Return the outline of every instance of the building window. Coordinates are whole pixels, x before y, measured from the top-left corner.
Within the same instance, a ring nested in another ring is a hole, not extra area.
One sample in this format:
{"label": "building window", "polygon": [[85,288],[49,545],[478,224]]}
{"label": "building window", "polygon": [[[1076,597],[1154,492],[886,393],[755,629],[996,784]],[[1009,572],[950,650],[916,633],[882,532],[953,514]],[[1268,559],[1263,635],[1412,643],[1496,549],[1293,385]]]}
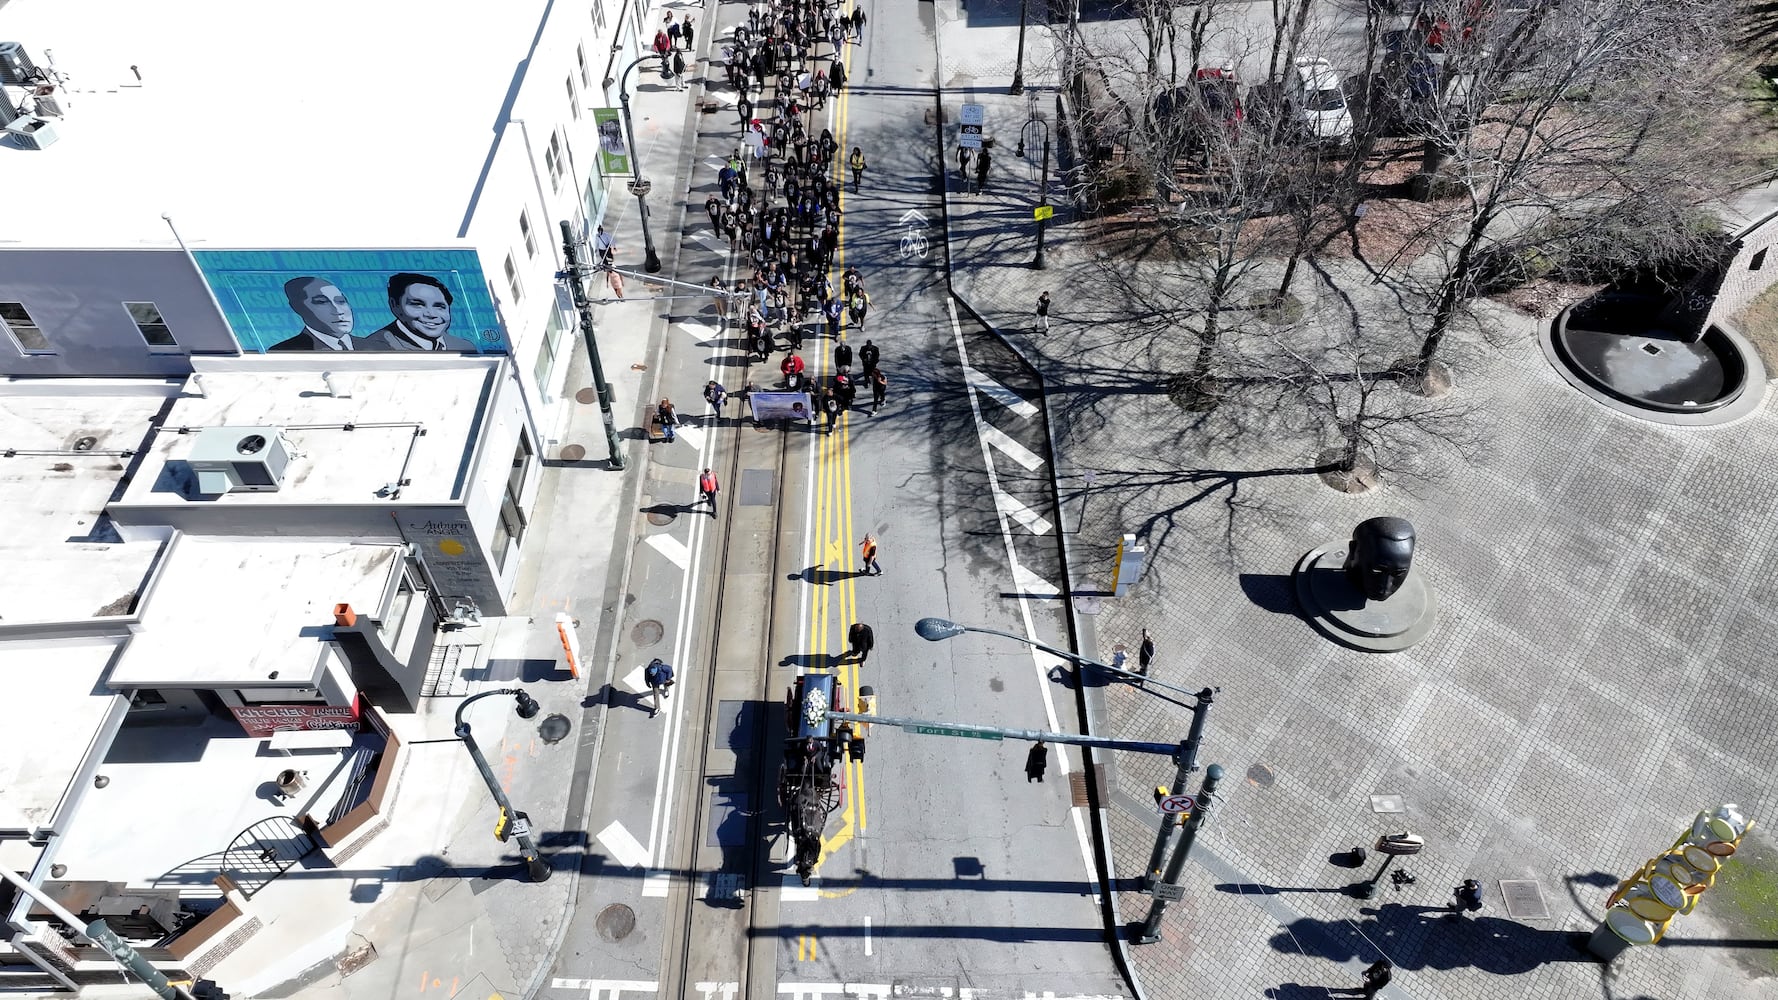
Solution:
{"label": "building window", "polygon": [[536,243],[527,212],[522,210],[519,219],[519,226],[528,257],[534,257],[536,253]]}
{"label": "building window", "polygon": [[533,370],[534,379],[545,402],[552,401],[553,373],[561,347],[565,326],[561,309],[551,309],[544,337],[541,339]]}
{"label": "building window", "polygon": [[567,92],[572,115],[574,119],[579,120],[581,116],[573,75],[571,74],[565,78],[565,85]]}
{"label": "building window", "polygon": [[505,260],[504,270],[512,296],[512,301],[516,303],[522,300],[522,287],[520,283],[518,272],[513,255],[509,253]]}
{"label": "building window", "polygon": [[590,74],[588,65],[585,54],[584,43],[577,46],[576,53],[579,73],[583,87],[590,88]]}
{"label": "building window", "polygon": [[597,29],[603,29],[607,23],[604,0],[596,0],[591,9],[591,16],[594,24]]}
{"label": "building window", "polygon": [[20,351],[25,354],[54,354],[54,349],[21,302],[0,302],[0,323],[11,336]]}
{"label": "building window", "polygon": [[525,432],[521,431],[513,459],[506,490],[507,499],[515,505],[519,504],[534,455],[534,451]]}
{"label": "building window", "polygon": [[178,345],[155,304],[151,302],[125,302],[124,306],[139,332],[151,350],[159,352],[179,350]]}
{"label": "building window", "polygon": [[566,173],[568,168],[567,159],[563,152],[563,144],[560,138],[560,131],[552,132],[549,146],[546,152],[546,163],[550,170],[552,182],[552,190],[559,190],[560,179]]}

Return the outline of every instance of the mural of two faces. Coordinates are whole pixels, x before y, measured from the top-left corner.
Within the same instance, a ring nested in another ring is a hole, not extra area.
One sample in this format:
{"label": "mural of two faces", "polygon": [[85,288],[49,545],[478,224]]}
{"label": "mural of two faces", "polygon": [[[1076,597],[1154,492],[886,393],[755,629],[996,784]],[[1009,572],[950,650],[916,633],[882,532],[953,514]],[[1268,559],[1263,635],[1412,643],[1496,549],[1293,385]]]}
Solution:
{"label": "mural of two faces", "polygon": [[194,254],[244,352],[331,351],[424,351],[505,354],[509,351],[475,252],[467,250],[198,251]]}

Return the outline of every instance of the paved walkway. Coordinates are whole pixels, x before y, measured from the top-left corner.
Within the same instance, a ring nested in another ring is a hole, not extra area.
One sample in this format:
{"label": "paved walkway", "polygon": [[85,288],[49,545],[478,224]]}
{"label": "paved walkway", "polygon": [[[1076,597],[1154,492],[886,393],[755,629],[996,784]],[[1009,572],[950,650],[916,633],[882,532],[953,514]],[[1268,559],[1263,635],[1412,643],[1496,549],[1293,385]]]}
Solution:
{"label": "paved walkway", "polygon": [[[1356,985],[1362,967],[1386,955],[1400,970],[1385,997],[1754,997],[1771,988],[1772,951],[1744,922],[1749,901],[1720,885],[1662,946],[1631,952],[1607,978],[1574,944],[1595,926],[1610,886],[1672,840],[1697,808],[1729,800],[1766,819],[1778,809],[1778,683],[1764,666],[1778,645],[1778,549],[1766,528],[1778,502],[1778,416],[1773,402],[1733,427],[1678,431],[1607,411],[1568,387],[1546,364],[1533,341],[1542,321],[1484,303],[1477,312],[1499,348],[1458,337],[1452,405],[1472,410],[1477,436],[1464,451],[1434,452],[1411,484],[1351,498],[1301,473],[1325,442],[1284,420],[1249,434],[1219,418],[1195,424],[1161,390],[1195,345],[1189,333],[1127,319],[1128,288],[1190,291],[1177,268],[1100,258],[1084,222],[1052,225],[1046,272],[1029,269],[1032,187],[1019,160],[1002,153],[987,197],[949,196],[950,252],[957,292],[1043,369],[1059,424],[1056,466],[1069,524],[1088,505],[1073,547],[1076,589],[1097,591],[1119,532],[1138,532],[1152,547],[1148,577],[1124,600],[1106,600],[1094,623],[1101,650],[1148,627],[1160,648],[1155,675],[1185,687],[1220,686],[1200,760],[1227,768],[1222,797],[1156,945],[1128,947],[1146,996],[1320,997]],[[1360,519],[1384,514],[1408,517],[1420,531],[1419,561],[1441,600],[1439,624],[1428,641],[1403,654],[1362,654],[1334,647],[1296,616],[1288,573],[1303,552],[1346,537]],[[1004,151],[1027,107],[995,72],[1005,33],[968,27],[940,2],[940,60],[948,122],[964,102],[981,103]],[[1116,761],[1110,819],[1124,917],[1140,920],[1149,899],[1131,891],[1153,844],[1152,788],[1172,781],[1165,761]],[[1385,332],[1411,307],[1354,262],[1335,259],[1297,280],[1313,322]],[[1426,837],[1426,853],[1403,864],[1418,880],[1362,902],[1339,890],[1370,874],[1334,866],[1331,855],[1405,828]],[[1180,738],[1190,722],[1181,704],[1128,688],[1109,689],[1105,736]],[[1464,877],[1483,881],[1487,906],[1479,919],[1458,921],[1440,910]],[[1530,880],[1548,916],[1505,911],[1500,880]],[[1049,333],[1033,334],[1030,308],[1044,288],[1058,301]],[[1374,812],[1373,795],[1401,795],[1405,814]]]}

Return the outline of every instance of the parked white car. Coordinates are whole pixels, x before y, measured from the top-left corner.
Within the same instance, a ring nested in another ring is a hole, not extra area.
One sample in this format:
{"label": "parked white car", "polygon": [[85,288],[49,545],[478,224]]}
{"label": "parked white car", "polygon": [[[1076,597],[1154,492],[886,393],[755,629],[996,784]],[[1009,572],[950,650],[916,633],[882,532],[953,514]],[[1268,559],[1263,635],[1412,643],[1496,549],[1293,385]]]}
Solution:
{"label": "parked white car", "polygon": [[1338,145],[1350,141],[1354,130],[1353,118],[1342,87],[1342,80],[1324,57],[1302,57],[1295,60],[1295,70],[1287,83],[1285,99],[1293,120],[1309,139]]}

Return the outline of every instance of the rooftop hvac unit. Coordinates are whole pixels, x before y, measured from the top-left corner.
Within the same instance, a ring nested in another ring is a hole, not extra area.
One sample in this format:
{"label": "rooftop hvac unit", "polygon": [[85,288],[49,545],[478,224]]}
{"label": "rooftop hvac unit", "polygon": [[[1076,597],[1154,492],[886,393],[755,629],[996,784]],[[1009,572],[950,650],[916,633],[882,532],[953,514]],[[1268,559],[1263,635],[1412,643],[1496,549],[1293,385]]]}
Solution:
{"label": "rooftop hvac unit", "polygon": [[188,462],[197,479],[199,494],[206,496],[215,496],[233,492],[278,492],[291,458],[278,427],[211,427],[202,429],[192,447]]}
{"label": "rooftop hvac unit", "polygon": [[54,126],[50,120],[33,115],[24,115],[5,125],[4,132],[23,148],[41,150],[57,141],[58,135]]}
{"label": "rooftop hvac unit", "polygon": [[19,117],[20,111],[14,104],[11,98],[4,90],[0,90],[0,128],[10,124]]}
{"label": "rooftop hvac unit", "polygon": [[28,86],[41,81],[39,71],[19,42],[0,42],[0,84],[15,86]]}

